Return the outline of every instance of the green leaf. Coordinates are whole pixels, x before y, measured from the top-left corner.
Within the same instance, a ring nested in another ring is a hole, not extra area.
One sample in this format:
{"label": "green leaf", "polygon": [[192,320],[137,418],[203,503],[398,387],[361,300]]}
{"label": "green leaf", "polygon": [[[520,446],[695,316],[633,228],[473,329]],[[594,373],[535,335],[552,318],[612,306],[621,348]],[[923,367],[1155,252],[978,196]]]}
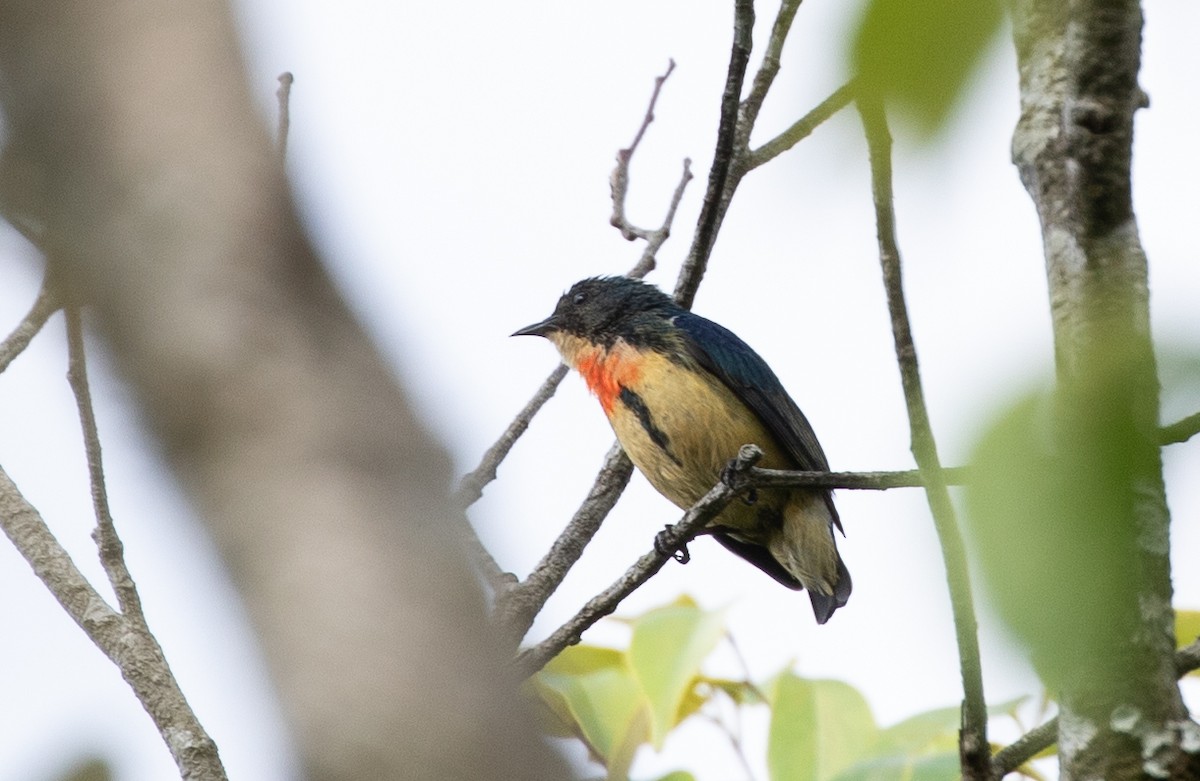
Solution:
{"label": "green leaf", "polygon": [[678,771],[673,771],[664,776],[660,777],[657,781],[695,781],[695,777],[690,772],[677,770]]}
{"label": "green leaf", "polygon": [[764,701],[761,690],[755,685],[749,681],[717,678],[702,675],[697,678],[698,683],[723,692],[738,705],[762,704]]}
{"label": "green leaf", "polygon": [[[1190,644],[1200,637],[1200,611],[1190,610],[1175,610],[1175,628],[1177,647],[1181,648]],[[1187,674],[1191,676],[1200,677],[1200,670],[1193,670]]]}
{"label": "green leaf", "polygon": [[767,762],[771,781],[828,781],[863,755],[876,739],[877,727],[866,701],[857,690],[845,683],[829,680],[806,680],[786,671],[778,677],[770,689],[772,716],[769,732]]}
{"label": "green leaf", "polygon": [[1003,16],[1000,0],[868,0],[849,51],[853,68],[863,88],[891,98],[915,120],[919,131],[929,137],[943,125],[954,105],[964,91],[973,70],[1000,29]]}
{"label": "green leaf", "polygon": [[1050,689],[1058,690],[1082,669],[1122,676],[1121,657],[1112,650],[1123,647],[1139,614],[1132,578],[1137,566],[1134,483],[1153,473],[1156,449],[1136,435],[1129,410],[1135,408],[1134,384],[1119,377],[1097,378],[1074,387],[1072,396],[1032,393],[1003,413],[984,435],[974,454],[973,479],[966,492],[968,528],[986,588],[1001,616],[1030,649],[1035,664]]}
{"label": "green leaf", "polygon": [[857,763],[838,775],[833,781],[959,781],[961,774],[958,751],[920,757],[893,756],[873,758]]}
{"label": "green leaf", "polygon": [[693,689],[701,665],[722,637],[725,630],[725,611],[703,611],[689,599],[685,598],[671,605],[649,611],[635,620],[628,656],[631,668],[650,709],[650,729],[651,739],[656,748],[661,748],[667,734],[693,708],[683,709],[685,699]]}
{"label": "green leaf", "polygon": [[532,679],[532,686],[548,709],[564,724],[570,725],[607,769],[610,778],[621,778],[626,775],[637,747],[649,738],[649,711],[640,687],[629,666],[626,655],[619,651],[592,646],[575,646],[565,650]]}
{"label": "green leaf", "polygon": [[[881,757],[901,754],[912,756],[934,753],[956,744],[961,723],[961,709],[955,706],[931,710],[917,714],[880,731],[878,741],[872,754]],[[1025,701],[1027,697],[1020,697],[991,706],[987,709],[990,716],[1012,715],[1017,707]]]}
{"label": "green leaf", "polygon": [[1200,635],[1200,611],[1192,610],[1177,610],[1175,612],[1175,630],[1177,647],[1182,648],[1194,642]]}

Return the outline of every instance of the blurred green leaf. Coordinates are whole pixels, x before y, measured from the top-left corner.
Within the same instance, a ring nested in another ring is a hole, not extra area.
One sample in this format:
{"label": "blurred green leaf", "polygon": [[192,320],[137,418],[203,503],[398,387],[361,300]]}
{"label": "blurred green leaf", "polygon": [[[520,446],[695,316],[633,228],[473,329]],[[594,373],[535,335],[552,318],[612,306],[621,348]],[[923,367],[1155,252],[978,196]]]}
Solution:
{"label": "blurred green leaf", "polygon": [[[877,756],[885,756],[901,754],[912,756],[935,753],[956,745],[961,722],[961,709],[955,706],[931,710],[917,714],[880,731],[878,740],[872,753]],[[1020,697],[988,707],[989,716],[1010,716],[1028,698]]]}
{"label": "blurred green leaf", "polygon": [[1200,635],[1200,611],[1192,610],[1177,610],[1175,612],[1175,628],[1177,647],[1181,648],[1194,642]]}
{"label": "blurred green leaf", "polygon": [[637,747],[648,739],[650,719],[648,707],[624,653],[613,649],[582,645],[568,648],[531,679],[531,685],[551,713],[586,742],[589,748],[605,765],[611,778],[621,778],[626,775]]}
{"label": "blurred green leaf", "polygon": [[984,435],[973,457],[973,479],[966,492],[969,533],[988,592],[1003,619],[1031,650],[1034,662],[1050,689],[1060,690],[1066,677],[1086,669],[1120,675],[1118,648],[1133,629],[1126,624],[1139,614],[1131,578],[1137,563],[1134,520],[1134,482],[1153,467],[1146,459],[1156,452],[1135,434],[1130,413],[1135,395],[1132,384],[1115,377],[1079,383],[1074,396],[1032,393],[1003,413]]}
{"label": "blurred green leaf", "polygon": [[876,740],[878,729],[866,701],[856,689],[840,681],[803,679],[789,672],[783,672],[770,688],[772,715],[768,739],[768,769],[772,781],[827,781],[862,757]]}
{"label": "blurred green leaf", "polygon": [[1003,16],[1001,1],[995,0],[868,0],[848,54],[863,88],[892,99],[916,121],[918,130],[928,137],[941,128],[965,88],[974,68],[1001,27]]}
{"label": "blurred green leaf", "polygon": [[681,713],[685,697],[692,691],[701,665],[722,637],[725,628],[724,611],[703,611],[690,598],[684,597],[672,604],[649,611],[633,622],[633,632],[628,655],[632,670],[650,707],[651,719],[651,739],[656,748],[660,748],[667,734],[686,714]]}
{"label": "blurred green leaf", "polygon": [[723,692],[739,705],[762,704],[764,701],[761,691],[754,683],[746,681],[711,677],[700,675],[696,681],[701,684]]}
{"label": "blurred green leaf", "polygon": [[664,776],[660,777],[657,781],[695,781],[695,777],[690,772],[676,770],[678,771],[673,771]]}
{"label": "blurred green leaf", "polygon": [[[1190,610],[1175,610],[1175,628],[1177,647],[1181,648],[1194,642],[1200,635],[1200,611]],[[1191,676],[1200,677],[1200,670],[1193,670],[1187,674]]]}
{"label": "blurred green leaf", "polygon": [[954,751],[921,757],[889,756],[877,757],[859,762],[838,775],[832,781],[959,781],[961,774],[958,751]]}

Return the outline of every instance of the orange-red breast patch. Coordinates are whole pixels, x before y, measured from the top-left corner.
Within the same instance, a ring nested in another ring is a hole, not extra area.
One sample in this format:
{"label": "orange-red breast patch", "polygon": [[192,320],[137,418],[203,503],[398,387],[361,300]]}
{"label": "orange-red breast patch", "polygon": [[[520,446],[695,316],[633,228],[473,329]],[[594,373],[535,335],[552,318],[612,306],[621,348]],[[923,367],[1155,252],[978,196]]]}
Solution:
{"label": "orange-red breast patch", "polygon": [[576,368],[584,379],[588,387],[598,398],[606,414],[611,416],[613,408],[623,387],[631,386],[636,383],[640,375],[640,356],[636,350],[623,343],[619,343],[609,351],[601,347],[590,347],[580,352],[576,359]]}

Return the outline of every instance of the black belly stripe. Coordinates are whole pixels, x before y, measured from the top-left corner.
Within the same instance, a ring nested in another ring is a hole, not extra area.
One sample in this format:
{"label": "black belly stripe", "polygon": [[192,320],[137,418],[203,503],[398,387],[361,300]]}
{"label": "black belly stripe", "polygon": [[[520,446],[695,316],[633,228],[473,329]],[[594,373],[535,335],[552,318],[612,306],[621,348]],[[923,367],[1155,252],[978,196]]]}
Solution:
{"label": "black belly stripe", "polygon": [[638,394],[627,387],[622,387],[619,396],[621,402],[634,414],[653,443],[659,447],[676,465],[682,466],[681,460],[671,451],[670,440],[666,433],[659,429],[654,422],[650,411],[643,400]]}

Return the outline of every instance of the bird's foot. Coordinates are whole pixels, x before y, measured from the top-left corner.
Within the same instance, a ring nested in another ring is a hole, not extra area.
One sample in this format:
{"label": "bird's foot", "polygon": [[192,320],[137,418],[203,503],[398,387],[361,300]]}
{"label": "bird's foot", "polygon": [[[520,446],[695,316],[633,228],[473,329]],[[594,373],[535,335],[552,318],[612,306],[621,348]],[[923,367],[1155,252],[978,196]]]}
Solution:
{"label": "bird's foot", "polygon": [[661,555],[670,556],[678,562],[682,564],[687,564],[690,560],[690,554],[686,544],[676,548],[670,539],[674,529],[673,525],[668,524],[656,536],[654,542],[655,550]]}
{"label": "bird's foot", "polygon": [[[730,460],[722,469],[720,473],[720,479],[722,483],[735,492],[744,491],[749,481],[749,471],[762,456],[762,451],[755,445],[744,445],[736,458]],[[757,490],[751,486],[745,493],[742,500],[747,504],[753,504],[757,502],[758,498]]]}

